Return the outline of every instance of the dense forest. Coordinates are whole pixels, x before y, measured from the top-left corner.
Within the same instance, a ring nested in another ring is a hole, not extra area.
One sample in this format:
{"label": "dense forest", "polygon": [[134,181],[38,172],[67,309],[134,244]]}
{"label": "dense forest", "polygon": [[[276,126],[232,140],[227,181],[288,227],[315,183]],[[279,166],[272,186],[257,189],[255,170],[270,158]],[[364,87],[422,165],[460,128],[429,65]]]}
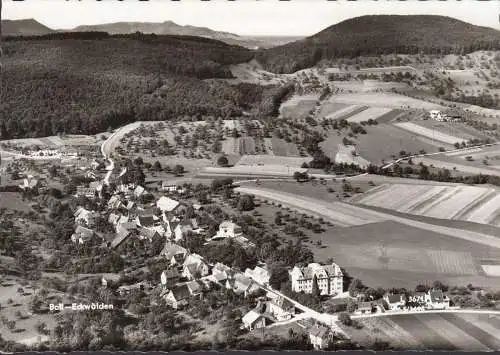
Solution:
{"label": "dense forest", "polygon": [[[156,120],[170,119],[180,115],[204,114],[223,117],[241,114],[252,102],[242,100],[239,86],[233,87],[223,82],[203,81],[209,78],[232,78],[229,65],[250,60],[254,54],[249,50],[208,39],[191,37],[144,35],[140,34],[111,36],[105,33],[95,32],[91,33],[56,33],[38,37],[11,37],[4,43],[3,72],[4,76],[0,122],[0,138],[52,135],[60,132],[92,134],[139,119]],[[255,90],[254,97],[260,99],[266,89],[255,86],[240,88],[245,92]]]}
{"label": "dense forest", "polygon": [[371,15],[350,19],[332,26],[308,38],[258,52],[257,58],[264,66],[266,70],[278,73],[289,73],[302,69],[313,66],[323,59],[331,59],[341,57],[356,57],[369,55],[398,54],[416,54],[420,53],[437,54],[464,54],[479,50],[489,50],[500,49],[500,32],[494,29],[476,26],[448,17],[428,15],[411,15],[407,16],[395,15]]}

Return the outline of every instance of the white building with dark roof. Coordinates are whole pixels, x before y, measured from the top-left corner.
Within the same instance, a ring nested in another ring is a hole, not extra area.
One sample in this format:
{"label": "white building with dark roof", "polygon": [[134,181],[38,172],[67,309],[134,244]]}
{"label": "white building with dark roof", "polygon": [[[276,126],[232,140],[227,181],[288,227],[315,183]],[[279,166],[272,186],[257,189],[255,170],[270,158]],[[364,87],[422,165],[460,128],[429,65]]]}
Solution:
{"label": "white building with dark roof", "polygon": [[318,263],[312,263],[305,267],[301,267],[295,266],[289,273],[291,279],[293,291],[298,292],[312,293],[313,284],[313,280],[316,275],[317,282],[321,295],[335,295],[343,292],[343,274],[340,268],[337,264],[333,263],[329,265],[322,265]]}

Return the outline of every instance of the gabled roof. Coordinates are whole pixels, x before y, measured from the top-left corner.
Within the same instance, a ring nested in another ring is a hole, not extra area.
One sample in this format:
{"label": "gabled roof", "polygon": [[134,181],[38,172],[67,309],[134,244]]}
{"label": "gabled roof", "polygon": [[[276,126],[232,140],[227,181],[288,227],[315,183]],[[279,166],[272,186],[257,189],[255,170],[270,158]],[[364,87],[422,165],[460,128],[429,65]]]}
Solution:
{"label": "gabled roof", "polygon": [[284,297],[278,296],[278,297],[270,301],[272,303],[278,306],[282,309],[286,311],[293,309],[294,307],[293,303]]}
{"label": "gabled roof", "polygon": [[93,236],[94,235],[94,231],[90,229],[84,227],[80,225],[78,225],[75,230],[75,234],[84,237],[89,238]]}
{"label": "gabled roof", "polygon": [[153,226],[154,224],[154,220],[153,215],[145,215],[143,216],[138,216],[138,221],[139,225],[144,227]]}
{"label": "gabled roof", "polygon": [[429,290],[429,295],[431,299],[431,302],[443,302],[444,298],[444,294],[443,294],[442,290]]}
{"label": "gabled roof", "polygon": [[198,281],[194,280],[192,281],[191,281],[186,284],[191,294],[192,295],[198,293],[199,293],[202,291],[202,287]]}
{"label": "gabled roof", "polygon": [[163,271],[163,273],[167,279],[175,278],[179,278],[181,276],[178,270],[178,268],[174,267],[170,268],[169,268]]}
{"label": "gabled roof", "polygon": [[244,324],[252,325],[254,323],[262,316],[261,314],[254,310],[252,310],[243,316],[242,320]]}
{"label": "gabled roof", "polygon": [[111,243],[111,247],[114,248],[118,247],[121,244],[131,235],[131,232],[129,230],[123,229],[118,232],[116,237],[115,237]]}
{"label": "gabled roof", "polygon": [[174,256],[176,255],[183,254],[183,255],[187,254],[187,250],[181,246],[177,244],[168,242],[169,243],[165,243],[165,245],[163,249],[160,254],[160,255],[164,256],[168,259],[170,259]]}
{"label": "gabled roof", "polygon": [[183,299],[188,299],[191,295],[190,291],[187,285],[185,284],[181,284],[183,285],[178,285],[172,288],[171,291],[171,292],[174,297],[176,301],[185,300]]}
{"label": "gabled roof", "polygon": [[170,212],[172,211],[179,206],[180,203],[177,201],[164,196],[162,196],[157,202],[156,204],[158,208],[159,208],[163,211],[167,211]]}
{"label": "gabled roof", "polygon": [[331,333],[330,329],[324,326],[320,325],[316,325],[309,329],[309,331],[310,335],[321,338],[323,339]]}
{"label": "gabled roof", "polygon": [[385,297],[386,301],[390,304],[395,303],[399,303],[402,299],[405,296],[402,294],[386,294]]}
{"label": "gabled roof", "polygon": [[158,235],[159,237],[159,233],[155,230],[150,229],[142,227],[140,227],[139,231],[139,235],[149,239],[153,239],[154,237]]}

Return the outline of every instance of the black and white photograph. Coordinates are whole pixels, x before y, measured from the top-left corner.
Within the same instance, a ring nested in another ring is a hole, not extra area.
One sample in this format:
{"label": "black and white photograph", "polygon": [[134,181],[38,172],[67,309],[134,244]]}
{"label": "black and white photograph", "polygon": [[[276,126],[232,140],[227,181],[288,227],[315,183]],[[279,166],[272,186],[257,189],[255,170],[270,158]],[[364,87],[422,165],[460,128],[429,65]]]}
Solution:
{"label": "black and white photograph", "polygon": [[294,0],[149,0],[23,0],[0,0],[0,353],[35,351],[133,351],[332,351],[351,350],[500,351],[500,1]]}

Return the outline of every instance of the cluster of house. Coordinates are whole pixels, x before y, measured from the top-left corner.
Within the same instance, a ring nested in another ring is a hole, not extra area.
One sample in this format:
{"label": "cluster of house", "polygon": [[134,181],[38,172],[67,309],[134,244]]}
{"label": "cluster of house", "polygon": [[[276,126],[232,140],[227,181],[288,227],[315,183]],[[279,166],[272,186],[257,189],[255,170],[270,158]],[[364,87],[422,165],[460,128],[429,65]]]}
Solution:
{"label": "cluster of house", "polygon": [[407,311],[411,310],[415,311],[436,309],[440,310],[450,308],[450,299],[444,294],[442,290],[436,289],[431,289],[427,292],[417,292],[407,297],[405,294],[386,293],[383,298],[375,301],[365,301],[363,295],[357,295],[361,300],[358,304],[355,313],[360,315],[381,312]]}
{"label": "cluster of house", "polygon": [[202,256],[190,252],[181,246],[172,242],[167,242],[160,255],[168,260],[168,268],[162,272],[160,280],[162,289],[161,296],[166,302],[170,306],[175,309],[185,306],[192,299],[201,296],[203,290],[208,290],[216,285],[232,290],[237,294],[241,294],[246,297],[258,291],[262,285],[267,285],[269,281],[270,275],[266,268],[258,265],[253,269],[247,269],[244,273],[221,263],[217,263],[214,265],[209,264]]}

